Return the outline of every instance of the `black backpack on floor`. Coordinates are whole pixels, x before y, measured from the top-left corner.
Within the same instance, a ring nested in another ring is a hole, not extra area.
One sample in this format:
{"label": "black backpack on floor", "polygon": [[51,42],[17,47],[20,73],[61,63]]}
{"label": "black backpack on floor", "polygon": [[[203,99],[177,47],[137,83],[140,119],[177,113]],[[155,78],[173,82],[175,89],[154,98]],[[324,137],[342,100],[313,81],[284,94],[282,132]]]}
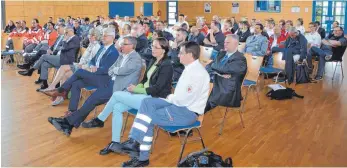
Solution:
{"label": "black backpack on floor", "polygon": [[232,160],[230,157],[227,158],[223,161],[222,157],[216,154],[211,151],[206,150],[208,149],[204,149],[202,150],[197,152],[191,153],[185,158],[182,160],[180,162],[177,166],[180,167],[233,167]]}
{"label": "black backpack on floor", "polygon": [[272,99],[279,100],[292,99],[293,95],[295,97],[301,98],[301,99],[305,97],[303,96],[301,96],[296,93],[295,90],[294,90],[290,88],[285,88],[287,89],[280,89],[275,91],[273,90],[269,91],[266,95],[266,96],[271,98],[272,101]]}
{"label": "black backpack on floor", "polygon": [[302,64],[297,64],[296,69],[296,84],[311,83],[313,83],[309,75],[309,70],[310,70],[306,63],[300,63]]}

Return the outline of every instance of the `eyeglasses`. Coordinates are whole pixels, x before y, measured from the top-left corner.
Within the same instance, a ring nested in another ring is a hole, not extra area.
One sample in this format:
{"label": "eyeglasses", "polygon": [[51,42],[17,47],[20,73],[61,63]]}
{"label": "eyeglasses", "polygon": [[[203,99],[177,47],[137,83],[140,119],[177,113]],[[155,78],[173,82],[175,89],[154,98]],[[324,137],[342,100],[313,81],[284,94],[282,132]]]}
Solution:
{"label": "eyeglasses", "polygon": [[159,48],[155,46],[151,45],[152,49],[161,49],[163,48]]}
{"label": "eyeglasses", "polygon": [[133,45],[132,44],[128,43],[121,43],[121,46]]}

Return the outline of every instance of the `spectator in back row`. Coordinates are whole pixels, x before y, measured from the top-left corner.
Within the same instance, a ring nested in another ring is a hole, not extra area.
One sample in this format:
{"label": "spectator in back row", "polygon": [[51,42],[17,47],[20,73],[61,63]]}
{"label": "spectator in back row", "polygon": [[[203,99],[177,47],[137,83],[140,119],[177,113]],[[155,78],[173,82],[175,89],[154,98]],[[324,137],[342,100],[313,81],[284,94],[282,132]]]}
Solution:
{"label": "spectator in back row", "polygon": [[305,32],[305,29],[303,25],[304,23],[302,18],[298,18],[296,21],[296,29],[302,34],[306,33]]}
{"label": "spectator in back row", "polygon": [[13,21],[11,20],[9,20],[7,25],[6,26],[4,30],[4,33],[11,33],[16,27]]}
{"label": "spectator in back row", "polygon": [[246,41],[245,52],[245,53],[249,54],[253,56],[265,56],[268,46],[268,41],[266,37],[262,35],[263,29],[264,29],[263,25],[258,23],[258,24],[255,25],[254,34],[254,35],[248,37]]}
{"label": "spectator in back row", "polygon": [[224,43],[225,37],[222,32],[221,29],[221,25],[220,23],[213,20],[212,22],[211,20],[211,28],[209,30],[208,34],[205,38],[204,41],[204,45],[208,47],[213,47],[214,50],[219,51],[224,48]]}
{"label": "spectator in back row", "polygon": [[188,41],[193,41],[199,44],[199,45],[203,45],[204,38],[205,38],[204,34],[200,32],[198,28],[196,26],[192,26],[191,29],[189,36]]}
{"label": "spectator in back row", "polygon": [[325,29],[321,27],[321,23],[318,21],[314,22],[316,23],[317,31],[320,35],[322,40],[323,39],[324,39],[326,35],[326,33]]}
{"label": "spectator in back row", "polygon": [[181,64],[179,60],[179,52],[181,48],[181,47],[187,40],[188,33],[185,29],[181,28],[180,27],[177,31],[176,38],[174,42],[172,44],[169,51],[168,55],[171,60],[173,67],[174,72],[173,73],[173,81],[176,82],[178,81],[184,69],[184,65]]}
{"label": "spectator in back row", "polygon": [[250,35],[251,37],[250,27],[249,23],[246,21],[242,21],[238,24],[240,25],[239,28],[239,32],[238,30],[237,34],[239,37],[239,42],[244,42],[242,43],[246,42],[247,39]]}

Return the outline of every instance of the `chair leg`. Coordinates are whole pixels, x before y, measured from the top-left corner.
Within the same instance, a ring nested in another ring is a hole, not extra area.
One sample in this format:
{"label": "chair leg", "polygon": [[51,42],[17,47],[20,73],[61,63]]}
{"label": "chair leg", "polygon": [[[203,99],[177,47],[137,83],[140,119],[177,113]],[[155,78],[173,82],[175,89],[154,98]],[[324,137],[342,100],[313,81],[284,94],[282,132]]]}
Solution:
{"label": "chair leg", "polygon": [[242,112],[244,112],[244,109],[246,102],[249,90],[250,90],[250,87],[248,87],[248,90],[247,88],[245,99],[243,100],[242,107]]}
{"label": "chair leg", "polygon": [[241,122],[242,127],[245,128],[243,119],[242,112],[243,111],[239,110],[239,114]]}
{"label": "chair leg", "polygon": [[129,113],[127,113],[126,116],[125,122],[124,122],[121,133],[121,137],[123,137],[125,129],[126,129],[127,121],[128,121]]}
{"label": "chair leg", "polygon": [[261,109],[259,96],[259,92],[255,84],[254,87],[254,88],[256,91],[258,102],[259,109]]}
{"label": "chair leg", "polygon": [[203,149],[205,149],[206,148],[202,137],[201,134],[200,130],[201,129],[197,128],[196,129],[199,135]]}
{"label": "chair leg", "polygon": [[340,63],[342,75],[342,78],[344,78],[343,65],[341,61]]}
{"label": "chair leg", "polygon": [[186,143],[187,143],[187,140],[189,133],[192,129],[191,129],[187,130],[187,131],[182,145],[180,154],[177,165],[179,164],[182,158]]}
{"label": "chair leg", "polygon": [[335,67],[335,69],[333,75],[332,80],[334,80],[334,76],[337,68],[338,62],[336,62]]}
{"label": "chair leg", "polygon": [[223,119],[221,123],[219,134],[220,135],[222,135],[222,131],[223,131],[224,124],[226,117],[228,108],[226,108]]}
{"label": "chair leg", "polygon": [[154,145],[155,147],[156,140],[159,134],[159,128],[157,125],[154,129],[154,135],[151,148],[150,153],[152,154],[153,149],[154,151]]}
{"label": "chair leg", "polygon": [[276,77],[275,84],[279,83],[278,82],[278,78],[280,73],[279,71]]}

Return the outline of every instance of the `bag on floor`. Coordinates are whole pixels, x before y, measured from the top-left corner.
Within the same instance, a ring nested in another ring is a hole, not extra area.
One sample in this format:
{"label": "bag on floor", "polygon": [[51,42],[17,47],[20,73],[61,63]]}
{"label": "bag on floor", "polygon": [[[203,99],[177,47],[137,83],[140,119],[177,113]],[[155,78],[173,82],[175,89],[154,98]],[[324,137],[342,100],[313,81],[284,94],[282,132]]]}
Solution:
{"label": "bag on floor", "polygon": [[223,161],[222,157],[216,154],[211,151],[206,150],[208,149],[203,149],[203,150],[189,154],[187,157],[180,161],[180,162],[178,165],[178,167],[233,167],[231,157],[229,157],[224,160]]}
{"label": "bag on floor", "polygon": [[266,96],[271,98],[272,101],[272,99],[279,100],[292,99],[294,95],[295,98],[296,97],[301,98],[301,99],[305,97],[303,96],[301,96],[296,93],[295,90],[294,90],[290,88],[286,88],[284,89],[280,89],[273,91],[275,90],[270,90],[266,95]]}
{"label": "bag on floor", "polygon": [[313,83],[309,75],[309,68],[306,63],[301,63],[303,64],[298,64],[296,67],[296,84],[309,83]]}

